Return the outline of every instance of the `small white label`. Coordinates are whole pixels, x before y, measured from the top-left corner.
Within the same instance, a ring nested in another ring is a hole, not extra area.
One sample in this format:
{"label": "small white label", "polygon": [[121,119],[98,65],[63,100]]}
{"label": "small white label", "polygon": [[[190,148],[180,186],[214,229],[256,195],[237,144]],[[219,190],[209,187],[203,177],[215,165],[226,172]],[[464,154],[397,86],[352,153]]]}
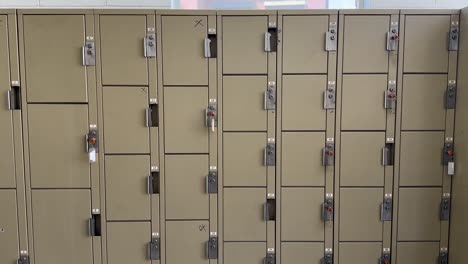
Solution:
{"label": "small white label", "polygon": [[453,176],[455,172],[455,163],[453,162],[448,162],[448,175]]}
{"label": "small white label", "polygon": [[91,163],[95,163],[96,161],[96,150],[93,146],[92,148],[90,148],[88,155],[89,153],[89,162]]}

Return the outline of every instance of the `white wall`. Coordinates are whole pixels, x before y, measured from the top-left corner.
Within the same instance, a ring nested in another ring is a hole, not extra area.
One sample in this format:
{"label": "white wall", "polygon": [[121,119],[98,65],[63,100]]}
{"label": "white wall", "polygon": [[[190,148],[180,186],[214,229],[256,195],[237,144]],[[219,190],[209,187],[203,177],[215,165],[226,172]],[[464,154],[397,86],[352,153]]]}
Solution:
{"label": "white wall", "polygon": [[468,5],[468,0],[361,0],[361,7],[370,8],[462,8]]}
{"label": "white wall", "polygon": [[167,8],[171,7],[171,0],[0,0],[0,7],[116,7],[114,8],[123,7],[144,7],[163,8]]}

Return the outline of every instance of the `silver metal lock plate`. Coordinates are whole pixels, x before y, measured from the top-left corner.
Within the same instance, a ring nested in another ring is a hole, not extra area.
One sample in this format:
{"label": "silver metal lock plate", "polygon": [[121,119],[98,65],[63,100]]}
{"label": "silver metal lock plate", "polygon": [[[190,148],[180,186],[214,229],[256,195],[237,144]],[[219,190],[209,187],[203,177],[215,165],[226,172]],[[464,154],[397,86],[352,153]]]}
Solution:
{"label": "silver metal lock plate", "polygon": [[147,58],[156,57],[156,34],[154,33],[148,33],[144,39],[144,56]]}
{"label": "silver metal lock plate", "polygon": [[84,46],[82,48],[82,65],[85,66],[92,66],[96,64],[96,58],[95,43],[93,38],[88,37],[86,41]]}

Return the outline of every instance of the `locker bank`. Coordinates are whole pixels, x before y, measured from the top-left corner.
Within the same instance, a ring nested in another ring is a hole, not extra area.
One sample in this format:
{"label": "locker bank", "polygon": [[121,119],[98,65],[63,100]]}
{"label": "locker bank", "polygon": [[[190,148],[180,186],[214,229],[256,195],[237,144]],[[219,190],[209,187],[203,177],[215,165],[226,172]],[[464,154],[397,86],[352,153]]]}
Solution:
{"label": "locker bank", "polygon": [[378,264],[465,264],[468,236],[468,10],[299,10],[223,11],[56,9],[0,10],[0,87],[4,100],[0,100],[0,264]]}

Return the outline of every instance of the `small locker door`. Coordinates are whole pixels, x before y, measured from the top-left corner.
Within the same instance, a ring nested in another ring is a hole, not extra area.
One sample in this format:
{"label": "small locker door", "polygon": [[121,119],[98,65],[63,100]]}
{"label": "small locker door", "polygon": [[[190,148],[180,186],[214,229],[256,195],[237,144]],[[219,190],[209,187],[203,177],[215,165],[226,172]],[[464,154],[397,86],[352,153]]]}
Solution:
{"label": "small locker door", "polygon": [[388,52],[386,49],[386,35],[389,30],[390,24],[390,16],[386,15],[360,16],[349,15],[345,16],[343,58],[343,73],[386,73],[388,70]]}
{"label": "small locker door", "polygon": [[413,73],[420,72],[442,73],[448,71],[448,35],[450,28],[450,15],[432,15],[428,16],[414,15],[405,15],[405,22],[404,61],[404,71]]}
{"label": "small locker door", "polygon": [[223,28],[223,74],[267,74],[267,53],[265,50],[265,34],[268,30],[268,16],[225,16],[222,18]]}
{"label": "small locker door", "polygon": [[148,243],[151,239],[151,224],[148,222],[107,222],[107,238],[108,264],[152,264],[148,257]]}
{"label": "small locker door", "polygon": [[443,166],[442,159],[443,154],[442,151],[444,144],[444,132],[401,132],[401,139],[400,164],[400,186],[441,186],[443,179]]}
{"label": "small locker door", "polygon": [[339,244],[339,259],[340,263],[353,264],[373,264],[380,263],[380,259],[382,255],[382,249],[383,251],[382,243],[378,242],[347,242]]}
{"label": "small locker door", "polygon": [[76,190],[32,190],[32,216],[34,229],[33,234],[35,256],[34,257],[36,264],[61,264],[65,263],[76,264],[92,264],[93,260],[92,237],[89,236],[89,220],[91,217],[91,194],[89,190],[82,189]]}
{"label": "small locker door", "polygon": [[282,115],[282,120],[283,130],[325,130],[326,120],[326,112],[323,106],[323,95],[327,87],[327,75],[285,75],[283,78],[283,92],[282,96],[283,100]]}
{"label": "small locker door", "polygon": [[398,241],[436,241],[440,240],[441,233],[440,206],[442,198],[442,192],[441,188],[404,188],[400,190],[399,198],[398,227]]}
{"label": "small locker door", "polygon": [[343,75],[342,94],[342,130],[386,130],[386,110],[384,107],[384,103],[385,93],[387,89],[387,74],[382,74],[374,75]]}
{"label": "small locker door", "polygon": [[208,155],[165,155],[165,172],[166,204],[166,219],[209,219],[209,195],[206,189],[207,178],[209,171],[209,166]]}
{"label": "small locker door", "polygon": [[445,106],[445,92],[447,88],[447,75],[419,74],[417,75],[404,75],[403,82],[402,120],[402,130],[445,130],[445,117],[446,113]]}
{"label": "small locker door", "polygon": [[281,186],[325,186],[325,168],[323,165],[323,155],[322,155],[325,142],[325,133],[321,132],[282,132],[282,171]]}
{"label": "small locker door", "polygon": [[146,16],[142,15],[99,15],[100,30],[102,69],[102,81],[103,85],[148,85],[148,76],[147,61],[144,55],[144,39],[146,36]]}
{"label": "small locker door", "polygon": [[107,215],[107,220],[112,221],[133,220],[151,220],[151,196],[148,191],[148,178],[150,174],[150,157],[146,155],[106,155],[105,160],[106,199]]}
{"label": "small locker door", "polygon": [[209,238],[209,221],[166,221],[166,264],[180,264],[184,263],[197,264],[208,264],[209,261],[206,255],[206,244]]}
{"label": "small locker door", "polygon": [[0,244],[2,245],[0,248],[0,259],[2,263],[11,264],[15,263],[19,257],[18,255],[19,251],[18,224],[17,214],[17,210],[16,191],[11,189],[12,190],[7,190],[3,189],[5,190],[0,190],[0,212],[2,212],[0,215]]}
{"label": "small locker door", "polygon": [[438,263],[440,250],[440,246],[439,242],[398,242],[397,249],[397,263],[399,264],[434,263]]}
{"label": "small locker door", "polygon": [[[266,222],[264,216],[264,207],[266,200],[266,190],[263,188],[226,188],[224,191],[224,241],[266,241]],[[265,251],[262,255],[265,256]]]}
{"label": "small locker door", "polygon": [[281,209],[282,218],[281,226],[281,241],[324,241],[324,231],[325,227],[322,218],[322,206],[325,194],[323,188],[282,188]]}
{"label": "small locker door", "polygon": [[70,103],[87,102],[87,84],[86,67],[82,66],[82,48],[85,42],[85,17],[82,15],[24,15],[23,20],[25,63],[25,72],[27,87],[27,98],[28,102],[49,102]]}
{"label": "small locker door", "polygon": [[29,150],[31,173],[31,184],[32,188],[90,188],[90,167],[88,157],[85,148],[85,135],[89,133],[88,114],[88,109],[87,105],[72,104],[68,105],[55,104],[51,105],[39,104],[33,104],[28,106],[29,137]]}
{"label": "small locker door", "polygon": [[149,105],[148,100],[148,88],[142,87],[103,87],[103,94],[104,130],[104,146],[106,154],[144,154],[149,153],[149,129],[145,123],[145,112]]}
{"label": "small locker door", "polygon": [[328,61],[328,53],[325,49],[325,34],[328,30],[328,16],[283,16],[283,73],[327,73]]}
{"label": "small locker door", "polygon": [[208,153],[208,135],[210,128],[206,127],[206,110],[208,106],[208,87],[164,87],[164,95],[165,137],[165,153]]}
{"label": "small locker door", "polygon": [[324,251],[325,251],[323,243],[305,242],[283,242],[281,245],[282,254],[281,252],[281,262],[291,264],[320,264],[322,259],[324,255]]}
{"label": "small locker door", "polygon": [[257,264],[264,264],[264,261],[267,249],[266,247],[266,243],[260,242],[224,242],[224,264],[238,264],[242,263]]}
{"label": "small locker door", "polygon": [[207,29],[208,25],[206,16],[162,16],[162,45],[163,67],[163,79],[164,85],[208,85],[208,59],[204,57],[204,42],[207,37]]}
{"label": "small locker door", "polygon": [[266,178],[267,168],[264,164],[264,150],[266,146],[267,138],[266,133],[224,133],[224,150],[223,162],[224,166],[223,170],[224,176],[224,186],[255,186],[259,187],[266,186]]}
{"label": "small locker door", "polygon": [[223,79],[223,131],[266,131],[267,125],[267,111],[264,106],[265,102],[265,93],[267,90],[267,80],[266,76],[225,76]]}

